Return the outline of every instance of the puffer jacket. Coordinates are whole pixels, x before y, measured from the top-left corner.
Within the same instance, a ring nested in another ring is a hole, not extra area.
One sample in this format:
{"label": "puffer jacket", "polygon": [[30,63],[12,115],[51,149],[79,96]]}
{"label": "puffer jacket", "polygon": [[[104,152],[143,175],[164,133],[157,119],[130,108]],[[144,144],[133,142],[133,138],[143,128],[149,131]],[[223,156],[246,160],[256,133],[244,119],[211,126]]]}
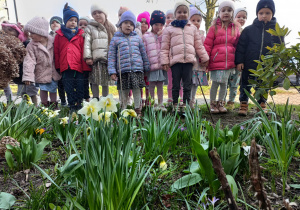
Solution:
{"label": "puffer jacket", "polygon": [[55,68],[54,59],[54,48],[53,43],[54,39],[49,34],[47,48],[39,42],[32,41],[26,46],[27,53],[24,59],[23,66],[23,73],[22,80],[23,82],[28,81],[35,83],[51,83],[53,79],[54,81],[58,81],[61,77]]}
{"label": "puffer jacket", "polygon": [[105,62],[107,61],[108,45],[108,35],[106,30],[104,26],[100,23],[94,20],[91,20],[89,24],[85,29],[84,51],[85,52],[83,56],[85,60],[88,59],[92,59],[94,63],[95,62],[100,61]]}
{"label": "puffer jacket", "polygon": [[[230,23],[227,28],[222,28],[222,22],[217,18],[216,24],[217,28],[217,32],[214,24],[209,30],[204,43],[205,48],[207,52],[210,57],[210,62],[208,67],[209,71],[216,70],[227,70],[235,68],[235,54],[236,48],[240,34],[238,27],[234,23]],[[235,30],[233,36],[232,34],[232,30]]]}
{"label": "puffer jacket", "polygon": [[[261,55],[266,55],[268,51],[266,48],[267,46],[272,47],[276,43],[280,44],[280,40],[277,36],[273,36],[265,30],[271,29],[275,29],[276,22],[276,18],[274,16],[271,21],[265,24],[263,21],[260,21],[256,18],[253,23],[253,24],[245,28],[241,34],[237,47],[235,57],[235,62],[237,65],[243,63],[244,65],[244,70],[256,69],[258,64],[253,60],[260,60]],[[284,41],[282,37],[282,41]]]}
{"label": "puffer jacket", "polygon": [[[135,31],[131,32],[129,36],[124,35],[121,31],[117,31],[111,41],[108,54],[108,71],[110,75],[115,74],[119,71],[121,65],[121,73],[130,72],[142,72],[150,70],[150,66],[144,45],[142,40]],[[120,62],[120,67],[119,65]]]}
{"label": "puffer jacket", "polygon": [[146,32],[143,36],[143,40],[147,54],[150,64],[150,71],[161,70],[162,68],[160,61],[160,52],[162,36],[158,36],[151,32]]}
{"label": "puffer jacket", "polygon": [[201,40],[200,34],[197,32],[197,28],[189,21],[183,29],[179,27],[175,27],[171,25],[165,28],[163,32],[161,47],[160,55],[161,63],[162,65],[169,64],[171,66],[177,63],[196,63],[196,52],[203,63],[209,60],[209,58]]}

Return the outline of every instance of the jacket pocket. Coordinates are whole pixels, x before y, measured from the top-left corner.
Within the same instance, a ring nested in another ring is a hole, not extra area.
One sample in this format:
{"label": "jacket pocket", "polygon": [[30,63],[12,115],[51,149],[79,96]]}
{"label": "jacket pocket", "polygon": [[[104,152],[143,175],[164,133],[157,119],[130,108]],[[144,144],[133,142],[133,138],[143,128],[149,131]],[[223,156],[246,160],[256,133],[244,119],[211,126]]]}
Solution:
{"label": "jacket pocket", "polygon": [[213,61],[214,61],[218,54],[218,50],[213,59]]}

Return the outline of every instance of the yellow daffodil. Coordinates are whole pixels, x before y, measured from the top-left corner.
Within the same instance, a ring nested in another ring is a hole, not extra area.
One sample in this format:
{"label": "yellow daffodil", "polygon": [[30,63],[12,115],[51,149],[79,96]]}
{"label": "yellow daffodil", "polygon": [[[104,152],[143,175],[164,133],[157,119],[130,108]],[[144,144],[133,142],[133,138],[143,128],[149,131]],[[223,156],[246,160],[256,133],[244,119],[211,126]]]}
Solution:
{"label": "yellow daffodil", "polygon": [[65,118],[60,118],[60,124],[66,125],[67,123],[68,125],[69,117],[63,117]]}
{"label": "yellow daffodil", "polygon": [[86,118],[88,118],[92,116],[92,117],[94,120],[98,120],[98,113],[101,109],[101,108],[97,99],[95,98],[93,99],[89,102],[84,102],[83,104],[83,108],[78,111],[78,114],[81,114],[86,116]]}
{"label": "yellow daffodil", "polygon": [[126,118],[122,117],[118,119],[121,120],[119,121],[123,120],[125,124],[128,124],[128,120]]}
{"label": "yellow daffodil", "polygon": [[124,109],[121,113],[121,114],[123,117],[127,117],[130,116],[136,118],[134,117],[138,117],[137,116],[136,112],[132,109]]}
{"label": "yellow daffodil", "polygon": [[106,113],[103,112],[99,114],[98,119],[99,121],[104,120],[105,124],[106,123],[110,122],[110,118],[112,113],[110,112],[104,112]]}
{"label": "yellow daffodil", "polygon": [[88,137],[90,135],[91,129],[89,126],[86,130]]}
{"label": "yellow daffodil", "polygon": [[160,162],[160,169],[163,171],[167,169],[167,163],[163,160],[164,161]]}
{"label": "yellow daffodil", "polygon": [[117,105],[116,107],[117,102],[113,99],[113,95],[111,94],[110,93],[107,97],[103,97],[101,98],[99,104],[100,102],[100,105],[101,109],[105,110],[107,112],[117,112]]}
{"label": "yellow daffodil", "polygon": [[36,131],[36,135],[37,134],[43,135],[42,134],[46,131],[42,128],[40,129],[36,129],[35,133]]}

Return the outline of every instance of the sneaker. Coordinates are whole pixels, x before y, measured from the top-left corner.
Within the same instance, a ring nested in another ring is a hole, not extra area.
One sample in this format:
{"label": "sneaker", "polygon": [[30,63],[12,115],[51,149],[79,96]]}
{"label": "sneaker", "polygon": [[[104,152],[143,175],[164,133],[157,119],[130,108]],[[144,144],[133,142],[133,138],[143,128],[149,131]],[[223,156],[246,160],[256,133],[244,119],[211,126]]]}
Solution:
{"label": "sneaker", "polygon": [[218,101],[217,104],[219,111],[219,113],[227,113],[227,109],[224,107],[225,103],[225,101]]}
{"label": "sneaker", "polygon": [[218,114],[219,112],[218,105],[217,107],[217,102],[215,101],[211,101],[210,106],[210,112],[213,114]]}
{"label": "sneaker", "polygon": [[244,101],[240,103],[240,107],[238,113],[238,115],[243,116],[247,116],[248,110],[248,102]]}

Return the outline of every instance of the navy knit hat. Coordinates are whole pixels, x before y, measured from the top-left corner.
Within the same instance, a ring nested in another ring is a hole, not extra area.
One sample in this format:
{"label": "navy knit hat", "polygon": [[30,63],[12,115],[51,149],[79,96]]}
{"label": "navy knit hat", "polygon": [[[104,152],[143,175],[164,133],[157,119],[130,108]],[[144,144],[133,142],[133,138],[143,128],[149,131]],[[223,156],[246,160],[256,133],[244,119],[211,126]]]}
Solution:
{"label": "navy knit hat", "polygon": [[69,19],[73,17],[76,17],[79,22],[79,16],[78,14],[72,7],[68,6],[68,3],[66,3],[63,10],[63,20],[65,25]]}
{"label": "navy knit hat", "polygon": [[151,15],[150,21],[150,25],[152,26],[156,23],[160,23],[164,25],[166,20],[166,16],[165,16],[164,12],[163,12],[159,10],[155,10]]}
{"label": "navy knit hat", "polygon": [[120,19],[119,25],[121,28],[121,24],[125,21],[131,21],[133,24],[135,29],[136,25],[136,18],[134,14],[129,10],[127,11],[125,11],[122,15]]}
{"label": "navy knit hat", "polygon": [[49,24],[50,22],[50,27],[53,22],[54,21],[58,22],[61,26],[62,22],[62,18],[57,16],[53,16],[50,20]]}
{"label": "navy knit hat", "polygon": [[273,0],[260,0],[257,5],[256,12],[257,15],[259,11],[264,8],[269,8],[272,12],[274,17],[275,11],[275,4]]}

